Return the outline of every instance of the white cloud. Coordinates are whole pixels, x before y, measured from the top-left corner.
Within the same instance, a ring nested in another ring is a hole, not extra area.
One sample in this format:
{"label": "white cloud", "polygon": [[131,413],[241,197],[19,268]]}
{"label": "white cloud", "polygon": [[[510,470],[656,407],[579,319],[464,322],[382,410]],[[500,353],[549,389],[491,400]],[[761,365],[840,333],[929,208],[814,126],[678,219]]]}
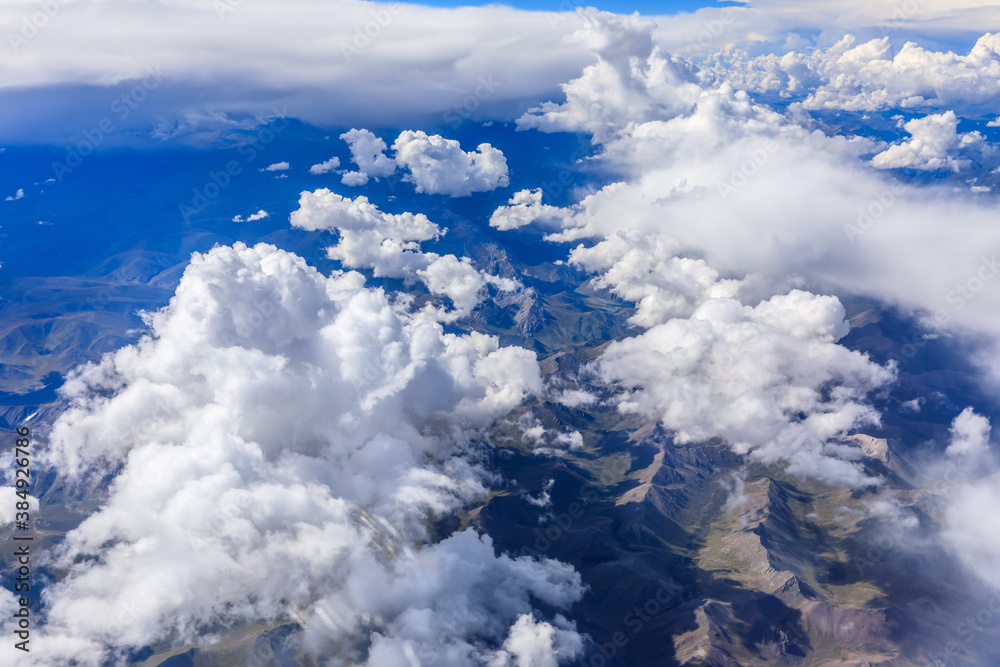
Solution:
{"label": "white cloud", "polygon": [[260,171],[268,171],[272,172],[277,171],[284,171],[290,169],[290,164],[286,161],[281,161],[283,162],[273,163]]}
{"label": "white cloud", "polygon": [[312,165],[309,170],[312,175],[319,175],[331,172],[340,166],[340,161],[338,157],[332,157],[330,159],[320,163]]}
{"label": "white cloud", "polygon": [[541,203],[543,194],[541,188],[533,190],[521,190],[514,194],[508,201],[508,205],[499,207],[491,214],[489,225],[502,231],[510,231],[537,222],[544,224],[560,221],[563,213],[562,209]]}
{"label": "white cloud", "polygon": [[962,484],[953,489],[946,508],[945,517],[946,529],[943,535],[946,544],[959,559],[986,584],[1000,590],[1000,508],[1000,492],[997,487],[996,475],[975,482]]}
{"label": "white cloud", "polygon": [[740,286],[740,281],[720,279],[719,273],[707,265],[704,261],[675,256],[677,248],[661,237],[633,232],[619,232],[589,248],[579,246],[570,253],[570,262],[590,272],[601,274],[593,281],[597,287],[610,289],[613,293],[637,304],[637,311],[629,320],[634,324],[647,328],[675,317],[688,317],[698,305],[710,298],[727,298],[735,296]]}
{"label": "white cloud", "polygon": [[932,171],[946,169],[957,172],[968,162],[956,158],[951,154],[959,149],[982,142],[984,138],[977,132],[962,134],[957,133],[958,119],[953,111],[911,120],[904,125],[911,138],[899,144],[891,146],[871,159],[874,166],[881,169],[896,168],[907,168]]}
{"label": "white cloud", "polygon": [[[486,71],[505,83],[483,102],[482,113],[508,119],[512,109],[552,96],[556,87],[593,60],[582,41],[565,43],[563,38],[591,22],[586,17],[568,12],[523,11],[500,5],[455,9],[409,5],[402,11],[390,3],[359,4],[345,0],[291,0],[279,6],[242,4],[226,16],[223,31],[213,3],[173,2],[160,6],[156,21],[143,21],[137,6],[86,2],[65,3],[58,19],[47,23],[45,48],[31,48],[31,58],[12,62],[6,77],[2,138],[11,142],[43,133],[50,139],[80,130],[82,117],[98,121],[108,114],[109,85],[123,84],[123,94],[147,75],[147,67],[158,65],[164,75],[159,87],[134,109],[125,123],[141,137],[160,119],[167,118],[161,137],[170,136],[176,126],[190,135],[218,136],[215,130],[234,121],[274,114],[276,110],[314,125],[345,127],[366,123],[379,127],[400,127],[416,118],[439,116],[454,106],[457,91],[473,92]],[[915,13],[896,20],[899,4],[840,0],[811,3],[805,14],[797,3],[762,0],[745,7],[712,8],[657,18],[656,41],[675,54],[706,35],[717,48],[764,39],[780,44],[799,35],[816,35],[814,45],[827,48],[831,33],[877,34],[885,21],[911,28],[919,34],[949,40],[979,37],[983,26],[998,25],[1000,11],[988,0],[926,0]],[[17,3],[0,5],[0,23],[19,26],[25,11]],[[43,90],[59,95],[62,104],[37,105],[34,93]],[[125,36],[114,29],[124,10],[134,26]],[[367,38],[367,45],[356,53],[359,34]],[[134,136],[119,132],[108,144]],[[203,120],[190,123],[183,120],[192,114]]]}
{"label": "white cloud", "polygon": [[341,180],[342,184],[351,187],[355,187],[364,185],[368,183],[369,179],[368,175],[366,173],[358,171],[344,173]]}
{"label": "white cloud", "polygon": [[1000,34],[986,34],[981,37],[967,55],[927,50],[914,42],[907,42],[896,53],[887,36],[861,43],[850,34],[825,50],[811,49],[751,57],[742,49],[721,50],[714,58],[714,77],[749,91],[801,96],[805,107],[811,109],[875,110],[901,108],[948,108],[989,109],[1000,95]]}
{"label": "white cloud", "polygon": [[[595,239],[599,244],[621,234],[639,234],[647,246],[662,245],[657,261],[678,263],[681,258],[704,261],[704,270],[741,280],[737,298],[750,304],[795,287],[809,287],[810,291],[863,295],[929,315],[928,326],[962,334],[1000,335],[994,314],[1000,306],[999,262],[989,249],[995,246],[995,212],[985,196],[972,198],[968,188],[909,183],[895,179],[870,165],[870,157],[886,146],[860,136],[828,136],[814,129],[814,120],[794,109],[782,115],[726,84],[693,90],[688,81],[672,84],[656,73],[671,66],[642,39],[636,39],[629,57],[636,66],[623,73],[608,65],[600,67],[606,83],[585,74],[567,87],[567,103],[543,108],[518,122],[519,126],[591,132],[603,151],[591,161],[621,179],[561,211],[562,230],[549,238],[564,241]],[[681,289],[666,283],[658,291],[678,303],[681,310],[646,308],[650,321],[684,312],[684,302],[697,303],[699,285],[712,285],[694,280]],[[640,263],[625,262],[610,289],[655,290],[661,268],[643,277]],[[615,267],[612,243],[592,253],[600,280]],[[632,91],[628,107],[610,115],[622,87]],[[1000,378],[996,353],[984,354],[976,359]],[[661,103],[671,98],[691,100],[691,109]],[[676,93],[656,92],[658,86],[673,86]],[[941,220],[952,220],[959,228],[941,225]],[[647,248],[631,242],[640,254]]]}
{"label": "white cloud", "polygon": [[576,658],[583,653],[583,644],[579,635],[574,631],[565,629],[565,623],[554,626],[547,622],[537,622],[531,614],[522,614],[511,628],[510,633],[503,646],[504,650],[497,655],[489,667],[556,667],[561,661]]}
{"label": "white cloud", "polygon": [[[34,627],[32,664],[108,664],[110,646],[141,646],[159,640],[191,642],[216,624],[285,619],[298,607],[308,618],[308,635],[333,657],[354,646],[353,662],[376,665],[414,650],[449,665],[466,665],[497,655],[521,616],[532,613],[532,598],[563,609],[583,594],[578,574],[564,564],[496,556],[488,539],[466,531],[415,552],[413,548],[427,539],[421,523],[425,512],[444,512],[485,492],[480,471],[464,458],[468,430],[484,427],[542,387],[534,354],[518,348],[502,348],[489,336],[445,334],[439,324],[408,317],[380,290],[367,290],[356,272],[324,277],[298,257],[264,244],[251,248],[239,244],[194,255],[169,305],[150,317],[150,336],[70,375],[63,390],[73,403],[53,427],[46,459],[72,481],[119,470],[102,509],[69,533],[55,558],[67,575],[47,590],[47,625]],[[575,653],[573,628],[564,624],[547,652],[560,659]],[[15,655],[5,644],[4,660]]]}
{"label": "white cloud", "polygon": [[17,502],[27,502],[30,516],[36,516],[38,508],[38,501],[35,496],[29,495],[25,498],[18,496],[19,489],[12,487],[8,487],[0,486],[0,525],[11,524],[16,520],[17,506]]}
{"label": "white cloud", "polygon": [[559,403],[568,407],[576,407],[590,405],[597,401],[597,395],[584,390],[577,389],[573,390],[564,390],[556,399]]}
{"label": "white cloud", "polygon": [[991,428],[990,422],[986,417],[976,414],[972,408],[968,407],[953,420],[950,430],[951,441],[946,450],[947,456],[975,456],[987,452]]}
{"label": "white cloud", "polygon": [[22,199],[25,195],[24,190],[20,188],[16,191],[15,195],[6,197],[6,201],[12,201]]}
{"label": "white cloud", "polygon": [[689,111],[701,90],[695,79],[695,71],[685,64],[652,47],[651,30],[655,24],[649,19],[637,15],[617,16],[589,8],[580,14],[587,20],[586,26],[572,35],[575,41],[588,46],[598,57],[598,62],[585,68],[581,77],[561,86],[567,102],[559,105],[550,102],[531,109],[518,120],[518,127],[539,129],[546,132],[579,131],[590,133],[598,143],[605,141],[615,132],[632,124]]}
{"label": "white cloud", "polygon": [[863,401],[868,393],[892,381],[894,373],[869,361],[866,357],[835,343],[849,331],[843,308],[837,299],[796,291],[769,299],[752,308],[730,299],[708,299],[688,318],[671,319],[655,326],[639,336],[612,343],[592,367],[601,381],[622,387],[622,393],[613,398],[621,411],[657,419],[674,432],[677,442],[690,443],[722,438],[736,450],[768,463],[788,461],[790,473],[857,488],[874,482],[845,458],[858,458],[859,452],[836,444],[836,439],[858,427],[879,422],[879,414]]}
{"label": "white cloud", "polygon": [[424,268],[417,269],[416,274],[423,282],[431,293],[445,295],[451,299],[456,313],[463,316],[471,312],[478,303],[486,283],[483,276],[474,268],[468,258],[458,258],[452,254],[438,256],[432,252],[424,255],[429,261]]}
{"label": "white cloud", "polygon": [[234,216],[232,220],[234,222],[251,222],[267,218],[269,215],[267,211],[261,209],[257,212],[249,215],[244,219],[241,215]]}
{"label": "white cloud", "polygon": [[351,182],[346,182],[350,174],[345,174],[344,183],[348,185],[363,185],[371,177],[377,178],[386,177],[394,173],[396,169],[396,162],[384,153],[387,147],[386,143],[368,130],[355,128],[340,135],[341,139],[348,143],[352,156],[352,160],[358,169],[351,178]]}
{"label": "white cloud", "polygon": [[572,430],[560,434],[556,436],[555,441],[556,443],[565,445],[572,449],[579,449],[583,447],[584,441],[582,435],[579,431]]}
{"label": "white cloud", "polygon": [[506,160],[502,152],[487,143],[480,144],[475,152],[466,152],[462,150],[458,141],[446,139],[439,135],[428,135],[422,131],[403,131],[393,144],[396,163],[410,172],[403,179],[414,184],[417,192],[432,194],[443,194],[453,197],[463,197],[475,192],[483,192],[508,185],[508,170]]}
{"label": "white cloud", "polygon": [[[785,270],[788,254],[803,260],[796,268],[809,277],[817,276],[817,254],[830,252],[826,237],[815,238],[815,226],[801,224],[825,209],[824,197],[842,198],[850,188],[830,180],[830,174],[847,174],[851,183],[872,183],[854,176],[861,158],[873,151],[874,141],[829,138],[800,127],[727,85],[704,89],[677,64],[635,35],[642,27],[627,19],[602,14],[593,23],[601,60],[564,88],[568,99],[563,105],[544,105],[519,120],[519,127],[590,132],[605,151],[598,157],[609,169],[626,177],[558,212],[547,212],[564,227],[552,240],[597,239],[570,251],[570,262],[596,275],[595,283],[638,305],[631,322],[648,329],[644,334],[612,343],[590,368],[600,381],[622,390],[613,399],[622,411],[661,421],[681,443],[722,438],[738,451],[769,463],[786,462],[790,473],[857,488],[874,483],[854,462],[861,450],[841,444],[841,437],[880,420],[866,397],[891,382],[895,373],[836,343],[849,331],[838,299],[787,288],[807,282]],[[796,228],[808,259],[789,249],[785,229]]]}
{"label": "white cloud", "polygon": [[760,47],[796,45],[827,48],[847,32],[870,37],[889,35],[893,41],[901,43],[910,35],[920,35],[928,39],[943,42],[960,39],[964,42],[971,42],[981,35],[984,26],[996,25],[1000,15],[1000,9],[990,0],[917,0],[913,2],[867,2],[863,0],[818,0],[810,3],[808,12],[802,12],[802,5],[794,0],[757,0],[742,6],[706,7],[668,17],[657,17],[656,42],[670,51],[698,57],[712,52],[755,43]]}
{"label": "white cloud", "polygon": [[[511,636],[523,639],[516,646],[523,653],[527,650],[532,630],[542,637],[533,658],[555,666],[579,655],[583,642],[573,625],[557,614],[551,623],[527,624],[523,619],[534,614],[525,611],[531,604],[529,595],[557,607],[565,607],[583,593],[578,577],[569,567],[550,560],[541,565],[528,560],[494,556],[490,538],[477,539],[472,531],[463,531],[437,545],[423,548],[413,559],[398,565],[396,576],[388,579],[381,568],[373,567],[373,576],[357,577],[356,585],[337,596],[331,596],[316,606],[333,611],[354,610],[371,615],[393,614],[386,624],[389,631],[375,637],[365,666],[410,665],[416,660],[453,667],[506,664]],[[360,618],[340,612],[341,627],[329,633],[335,642],[351,635],[343,631],[345,617],[359,626]],[[501,650],[486,647],[484,643],[504,641]],[[469,602],[455,605],[456,599]]]}
{"label": "white cloud", "polygon": [[432,294],[449,297],[454,307],[450,312],[428,306],[425,312],[437,318],[452,319],[468,315],[477,304],[487,284],[491,283],[504,290],[514,289],[518,285],[479,273],[468,259],[422,251],[419,244],[440,238],[444,231],[422,214],[405,213],[393,214],[382,212],[365,197],[345,198],[324,188],[313,192],[302,192],[299,207],[290,217],[292,225],[310,231],[324,229],[339,232],[339,242],[328,249],[329,256],[349,268],[371,268],[376,277],[420,279]]}
{"label": "white cloud", "polygon": [[[104,3],[64,3],[56,20],[46,24],[44,49],[32,42],[30,61],[14,64],[5,81],[15,90],[62,90],[69,84],[79,87],[59,99],[76,102],[73,114],[49,104],[41,113],[20,94],[5,92],[4,103],[22,102],[20,110],[7,107],[0,127],[13,139],[47,131],[47,136],[59,136],[64,130],[79,131],[82,116],[98,121],[108,114],[108,103],[118,95],[107,87],[127,82],[120,93],[127,93],[147,75],[147,67],[158,66],[163,78],[121,126],[149,131],[158,118],[168,118],[163,136],[169,136],[176,120],[194,111],[239,119],[274,113],[275,109],[314,125],[349,128],[365,122],[378,127],[399,127],[417,117],[439,116],[454,105],[456,91],[473,91],[486,71],[505,83],[488,101],[498,107],[547,94],[587,62],[584,50],[563,45],[560,40],[579,23],[573,19],[552,23],[552,16],[500,6],[452,9],[408,4],[403,11],[392,3],[357,4],[348,0],[292,0],[279,7],[243,3],[221,23],[214,3],[171,2],[161,7],[155,21],[144,21],[136,6],[125,6],[126,19]],[[0,3],[0,23],[20,26],[24,7]],[[112,28],[114,21],[135,19],[136,28],[124,36]],[[215,122],[186,129],[188,133],[214,132]],[[359,34],[369,42],[358,54]]]}
{"label": "white cloud", "polygon": [[436,135],[428,135],[422,131],[403,131],[393,143],[394,157],[385,155],[386,143],[368,130],[355,128],[340,136],[349,144],[357,171],[344,173],[342,183],[348,186],[366,185],[370,177],[377,178],[389,176],[398,168],[409,171],[402,179],[414,184],[417,192],[432,194],[446,194],[453,197],[466,196],[474,192],[488,191],[509,184],[506,160],[501,151],[485,143],[479,145],[476,152],[467,153],[461,149],[459,142]]}
{"label": "white cloud", "polygon": [[341,261],[347,268],[371,268],[377,276],[404,277],[425,266],[424,254],[419,251],[419,242],[437,239],[445,232],[423,214],[404,213],[400,214],[383,213],[363,195],[352,199],[324,189],[301,193],[298,209],[290,215],[291,225],[308,231],[323,230],[337,231],[340,236],[338,243],[330,249],[330,257]]}
{"label": "white cloud", "polygon": [[540,508],[552,507],[551,491],[555,482],[554,478],[550,478],[543,484],[541,493],[537,496],[533,496],[527,493],[523,496],[526,501],[533,506]]}

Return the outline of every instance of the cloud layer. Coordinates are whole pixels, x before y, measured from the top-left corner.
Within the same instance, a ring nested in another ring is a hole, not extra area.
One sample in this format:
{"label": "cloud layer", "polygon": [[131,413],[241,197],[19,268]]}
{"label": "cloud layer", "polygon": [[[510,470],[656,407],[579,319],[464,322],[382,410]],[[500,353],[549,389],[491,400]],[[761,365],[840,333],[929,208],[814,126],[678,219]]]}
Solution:
{"label": "cloud layer", "polygon": [[[828,135],[815,119],[795,104],[783,113],[758,102],[728,82],[709,81],[694,71],[689,77],[674,59],[634,35],[641,28],[633,19],[596,16],[589,29],[606,37],[577,37],[594,43],[599,61],[566,86],[566,102],[539,106],[518,120],[519,127],[592,133],[603,152],[593,161],[616,181],[559,212],[520,207],[517,225],[537,217],[547,228],[560,221],[562,230],[550,236],[554,240],[641,238],[641,244],[665,247],[664,263],[672,256],[704,261],[710,271],[745,281],[740,298],[750,303],[799,286],[818,292],[865,295],[927,316],[930,327],[957,333],[993,336],[1000,334],[992,314],[1000,304],[1000,293],[992,279],[1000,269],[993,254],[995,204],[976,195],[985,189],[972,184],[1000,165],[995,149],[976,132],[957,133],[958,111],[949,110],[907,122],[910,138],[894,145],[864,136]],[[926,184],[897,178],[878,166],[950,171],[966,168],[974,158],[979,167],[963,184]],[[666,277],[631,278],[616,289],[646,303],[640,313],[653,307],[652,285]],[[610,241],[604,247],[624,257],[635,242]],[[614,262],[593,258],[594,270],[611,271]],[[673,289],[672,298],[683,298],[684,289]],[[590,251],[577,250],[582,262]],[[621,265],[615,272],[636,271]],[[616,58],[630,67],[615,66]]]}
{"label": "cloud layer", "polygon": [[876,483],[848,460],[860,458],[860,451],[837,444],[837,439],[860,427],[878,423],[878,413],[863,403],[866,394],[893,381],[893,372],[870,362],[866,357],[836,344],[848,331],[843,308],[835,298],[794,291],[763,302],[752,309],[728,298],[706,299],[688,318],[678,317],[656,325],[639,336],[611,344],[593,367],[600,379],[625,389],[613,398],[622,412],[638,413],[660,421],[681,445],[721,438],[739,451],[767,463],[789,462],[788,472],[837,485],[857,487]]}
{"label": "cloud layer", "polygon": [[332,655],[346,645],[361,664],[407,664],[401,655],[432,655],[450,665],[500,663],[538,649],[557,662],[576,654],[582,641],[565,619],[544,619],[531,607],[531,597],[564,608],[582,595],[579,576],[560,562],[497,557],[488,540],[467,531],[425,547],[424,517],[448,511],[486,491],[473,454],[475,433],[542,388],[534,354],[518,348],[502,348],[489,336],[445,334],[437,323],[410,317],[355,272],[323,276],[296,256],[263,243],[252,248],[239,244],[194,255],[169,306],[149,316],[150,333],[142,340],[74,373],[64,387],[73,404],[52,428],[48,462],[73,481],[110,469],[118,470],[102,509],[69,533],[55,563],[66,575],[46,593],[47,623],[37,630],[39,649],[31,664],[108,664],[118,647],[139,646],[159,640],[187,642],[228,625],[258,620],[307,619],[307,640]]}
{"label": "cloud layer", "polygon": [[347,198],[325,189],[303,192],[299,201],[299,208],[289,217],[293,226],[310,231],[321,230],[336,231],[340,237],[338,243],[328,249],[329,257],[340,261],[344,267],[371,269],[376,277],[402,278],[410,282],[421,281],[431,294],[448,297],[454,307],[450,310],[429,305],[422,311],[436,319],[450,320],[467,316],[478,303],[488,283],[507,291],[517,288],[518,283],[482,273],[473,267],[468,258],[421,251],[421,242],[437,240],[445,231],[422,214],[390,214],[382,212],[365,197]]}

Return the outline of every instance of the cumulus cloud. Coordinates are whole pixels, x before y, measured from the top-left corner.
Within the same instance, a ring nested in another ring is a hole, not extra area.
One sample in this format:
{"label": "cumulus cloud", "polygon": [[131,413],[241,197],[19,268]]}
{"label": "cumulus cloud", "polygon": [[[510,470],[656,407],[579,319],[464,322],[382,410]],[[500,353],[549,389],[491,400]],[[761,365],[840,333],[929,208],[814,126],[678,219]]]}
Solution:
{"label": "cumulus cloud", "polygon": [[372,268],[376,276],[401,277],[423,267],[423,254],[419,252],[419,242],[436,239],[445,232],[425,215],[409,213],[391,214],[383,212],[362,195],[355,198],[344,197],[324,188],[311,192],[306,191],[301,194],[298,209],[290,215],[292,226],[310,231],[323,230],[338,231],[340,238],[338,244],[330,249],[330,255],[350,268]]}
{"label": "cumulus cloud", "polygon": [[517,288],[517,283],[480,273],[467,258],[421,251],[421,242],[437,240],[445,232],[424,215],[411,213],[393,214],[382,212],[365,197],[347,198],[325,189],[312,192],[302,192],[299,207],[289,218],[293,226],[311,231],[318,230],[337,231],[340,237],[338,243],[328,249],[329,256],[349,268],[370,268],[376,277],[390,277],[422,281],[432,294],[449,297],[454,307],[450,313],[429,306],[425,311],[439,318],[452,319],[468,315],[477,304],[487,284],[506,290]]}
{"label": "cumulus cloud", "polygon": [[579,431],[572,430],[558,434],[555,439],[556,443],[564,445],[572,449],[579,449],[583,447],[584,441],[582,435]]}
{"label": "cumulus cloud", "polygon": [[285,171],[290,168],[290,164],[286,161],[281,161],[283,162],[274,163],[262,169],[262,171],[268,171],[272,172],[277,171]]}
{"label": "cumulus cloud", "polygon": [[[385,623],[387,629],[374,637],[366,665],[411,665],[417,659],[429,663],[458,667],[462,665],[508,665],[511,658],[535,650],[532,658],[555,666],[579,655],[583,642],[573,625],[557,614],[550,622],[536,623],[532,613],[523,611],[531,606],[531,596],[557,607],[565,607],[582,594],[578,576],[569,567],[549,560],[544,565],[528,560],[494,556],[489,538],[478,538],[469,530],[426,548],[397,567],[394,577],[385,578],[383,568],[371,567],[375,576],[358,578],[356,585],[317,604],[317,611],[328,610],[319,618],[338,619],[325,627],[337,642],[352,638],[351,621],[363,628],[365,616],[384,615],[386,607],[394,608],[395,616]],[[504,641],[499,650],[488,645]],[[469,600],[469,604],[455,604],[455,600]],[[540,636],[532,643],[532,630]]]}
{"label": "cumulus cloud", "polygon": [[581,77],[561,86],[567,101],[561,104],[549,102],[531,109],[518,120],[518,127],[538,129],[545,132],[580,131],[590,133],[596,141],[602,142],[623,128],[658,117],[671,116],[690,110],[701,89],[696,80],[694,70],[684,63],[652,46],[651,30],[655,24],[649,19],[638,15],[618,16],[589,8],[580,12],[586,20],[586,26],[573,34],[573,40],[588,47],[598,58],[598,62],[585,68]]}
{"label": "cumulus cloud", "polygon": [[987,34],[981,36],[967,55],[927,50],[914,42],[906,42],[896,53],[887,36],[861,43],[852,35],[847,35],[826,50],[811,49],[750,57],[745,50],[735,49],[719,52],[711,69],[716,80],[729,82],[748,91],[773,93],[801,98],[804,107],[810,109],[840,109],[858,111],[871,111],[899,108],[964,108],[984,111],[991,108],[1000,94],[1000,34]]}
{"label": "cumulus cloud", "polygon": [[576,407],[590,405],[596,402],[598,397],[594,394],[585,390],[575,389],[566,390],[559,394],[556,399],[559,403],[568,407]]}
{"label": "cumulus cloud", "polygon": [[[621,411],[659,420],[682,443],[722,438],[739,452],[769,463],[786,462],[790,473],[859,488],[875,483],[853,462],[861,453],[839,441],[854,430],[880,421],[867,396],[892,382],[895,372],[837,344],[849,329],[839,300],[788,287],[796,281],[783,272],[767,273],[768,262],[746,255],[775,240],[774,257],[789,254],[785,238],[768,236],[775,217],[802,228],[802,214],[786,210],[790,185],[826,184],[825,171],[851,171],[875,145],[870,140],[834,140],[802,128],[726,84],[703,88],[684,68],[637,35],[645,26],[621,17],[597,13],[593,26],[604,38],[589,36],[601,60],[564,88],[566,103],[539,107],[518,121],[520,127],[588,132],[604,148],[598,159],[625,177],[565,209],[546,213],[561,222],[562,231],[548,236],[553,240],[595,239],[570,251],[570,262],[596,275],[594,284],[638,305],[631,322],[648,330],[643,334],[612,343],[590,368],[597,380],[620,390],[612,399]],[[818,148],[826,162],[820,170],[808,165]],[[731,199],[753,198],[745,207]],[[614,106],[627,97],[627,107]]]}
{"label": "cumulus cloud", "polygon": [[[189,642],[219,626],[304,616],[310,643],[356,663],[379,665],[413,652],[449,665],[488,664],[502,648],[537,599],[563,609],[583,594],[578,574],[556,561],[496,556],[488,539],[467,530],[415,551],[427,537],[422,526],[425,512],[442,513],[485,492],[482,473],[464,457],[473,434],[542,388],[534,354],[518,348],[502,348],[489,336],[445,334],[439,324],[409,317],[354,272],[323,276],[297,256],[265,244],[249,247],[239,244],[194,255],[169,305],[150,316],[150,333],[141,340],[71,374],[63,390],[72,404],[51,430],[47,461],[71,481],[118,470],[102,509],[69,533],[55,559],[68,574],[46,591],[47,624],[34,629],[39,643],[31,664],[109,664],[119,647],[141,646],[160,640]],[[573,627],[554,618],[561,633],[545,656],[573,656]],[[16,658],[12,649],[4,646],[4,660]]]}
{"label": "cumulus cloud", "polygon": [[[530,446],[533,454],[545,456],[560,456],[566,449],[575,450],[580,449],[585,445],[583,436],[579,431],[572,429],[560,431],[548,428],[536,417],[530,412],[526,412],[519,415],[516,419],[508,420],[505,423],[519,434],[521,442]],[[547,506],[550,500],[548,494],[544,493],[541,500],[535,501],[529,498],[529,502],[542,506]],[[546,484],[545,491],[551,490],[551,484]]]}
{"label": "cumulus cloud", "polygon": [[393,157],[386,155],[387,144],[367,129],[354,129],[340,136],[349,144],[357,170],[345,173],[342,178],[342,184],[350,186],[362,186],[370,179],[389,176],[399,168],[407,171],[402,180],[414,184],[417,192],[431,194],[445,194],[452,197],[463,197],[475,192],[489,191],[508,184],[508,172],[506,160],[501,151],[486,143],[480,144],[475,152],[463,152],[458,141],[447,139],[439,135],[428,135],[422,131],[403,131],[393,143]]}
{"label": "cumulus cloud", "polygon": [[340,161],[338,157],[332,157],[330,159],[320,163],[312,165],[309,170],[312,175],[319,175],[328,173],[337,169],[340,165]]}
{"label": "cumulus cloud", "polygon": [[735,296],[740,286],[739,280],[721,279],[719,273],[701,260],[675,256],[676,249],[670,241],[651,234],[643,234],[633,231],[622,231],[590,247],[578,246],[570,253],[570,261],[591,273],[600,274],[593,281],[597,287],[610,289],[615,294],[638,305],[636,312],[629,321],[646,329],[675,317],[688,317],[698,305],[710,298],[727,298]]}
{"label": "cumulus cloud", "polygon": [[991,428],[989,419],[975,413],[973,409],[969,406],[953,420],[950,430],[951,441],[946,450],[947,456],[974,456],[983,453],[987,450]]}
{"label": "cumulus cloud", "polygon": [[234,222],[251,222],[267,218],[269,216],[268,212],[261,208],[258,212],[249,215],[244,219],[241,214],[236,216],[231,220]]}
{"label": "cumulus cloud", "polygon": [[932,171],[946,169],[956,172],[969,163],[952,156],[955,151],[982,142],[984,137],[978,132],[961,134],[957,133],[958,119],[952,110],[944,113],[911,120],[903,125],[912,138],[899,144],[890,147],[873,157],[872,164],[878,168],[907,168]]}
{"label": "cumulus cloud", "polygon": [[563,211],[558,207],[542,204],[542,190],[540,188],[533,190],[521,190],[513,195],[505,206],[498,207],[491,215],[489,225],[501,231],[510,231],[534,223],[559,222],[562,217]]}
{"label": "cumulus cloud", "polygon": [[537,622],[531,614],[522,614],[512,628],[501,652],[495,658],[490,667],[555,667],[563,660],[573,659],[582,654],[583,645],[579,634],[572,630],[566,630],[564,621],[555,626],[547,622]]}
{"label": "cumulus cloud", "polygon": [[396,171],[396,162],[384,153],[387,147],[386,143],[368,130],[355,128],[341,135],[341,139],[348,143],[354,164],[358,167],[358,171],[345,173],[342,179],[343,184],[350,186],[360,186],[368,182],[369,177],[379,178],[389,176]]}
{"label": "cumulus cloud", "polygon": [[463,197],[475,192],[489,191],[501,187],[505,187],[509,184],[507,163],[503,153],[486,142],[479,144],[476,152],[464,152],[458,141],[447,139],[439,135],[428,135],[422,131],[403,131],[393,144],[396,163],[409,171],[403,180],[413,183],[417,192],[432,194],[443,194],[453,197]]}
{"label": "cumulus cloud", "polygon": [[875,365],[867,357],[836,344],[849,330],[843,308],[837,299],[794,290],[749,308],[732,299],[713,298],[705,301],[687,318],[670,319],[635,337],[612,343],[592,367],[599,379],[623,389],[614,399],[620,411],[659,419],[681,444],[723,438],[737,451],[769,463],[787,461],[792,474],[812,477],[834,484],[858,487],[876,483],[846,459],[859,458],[860,452],[837,444],[836,439],[859,427],[879,423],[879,414],[864,401],[868,393],[893,381],[893,370]]}
{"label": "cumulus cloud", "polygon": [[6,197],[6,201],[12,201],[22,199],[25,195],[23,188],[19,188],[14,195]]}
{"label": "cumulus cloud", "polygon": [[351,187],[361,186],[367,184],[369,178],[367,174],[359,171],[345,172],[342,177],[342,184]]}
{"label": "cumulus cloud", "polygon": [[[629,41],[631,68],[619,72],[604,55],[600,81],[590,70],[566,86],[566,102],[543,106],[518,121],[519,127],[589,132],[602,151],[591,161],[619,179],[552,216],[561,220],[562,229],[548,238],[560,241],[591,239],[599,244],[624,232],[659,239],[664,263],[672,256],[704,261],[705,269],[742,282],[737,297],[748,304],[795,287],[808,287],[811,291],[864,295],[926,315],[927,327],[959,333],[1000,335],[993,313],[1000,305],[1000,292],[990,280],[1000,269],[990,252],[995,234],[995,213],[988,197],[969,198],[969,189],[901,180],[871,165],[871,158],[887,146],[864,136],[832,136],[817,130],[815,120],[799,108],[780,113],[725,82],[671,81],[655,73],[671,70],[670,60],[642,37]],[[683,316],[685,300],[693,304],[702,275],[684,287],[665,286],[661,294],[677,302]],[[655,313],[657,293],[639,273],[616,289],[652,292],[646,313]],[[1000,382],[1000,368],[993,353],[976,358]],[[628,107],[611,114],[603,111],[615,106],[621,87],[631,90]],[[618,26],[614,17],[602,17],[613,37],[635,28]],[[609,273],[615,262],[610,256],[594,267]],[[940,220],[952,220],[960,229],[945,228]],[[679,99],[677,105],[663,104],[663,99]],[[597,253],[610,252],[611,243]]]}

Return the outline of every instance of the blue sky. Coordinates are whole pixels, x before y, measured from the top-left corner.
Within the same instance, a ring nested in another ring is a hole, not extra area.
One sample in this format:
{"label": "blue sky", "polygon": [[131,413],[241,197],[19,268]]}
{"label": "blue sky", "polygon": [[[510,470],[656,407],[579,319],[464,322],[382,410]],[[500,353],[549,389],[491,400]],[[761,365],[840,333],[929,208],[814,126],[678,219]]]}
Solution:
{"label": "blue sky", "polygon": [[645,15],[666,14],[674,14],[680,12],[690,12],[703,7],[713,7],[739,5],[744,3],[728,2],[713,2],[709,0],[605,0],[589,2],[581,0],[514,0],[500,3],[487,1],[481,2],[473,2],[453,0],[434,0],[420,3],[432,6],[450,7],[471,6],[478,6],[492,4],[504,4],[527,10],[550,11],[569,11],[578,6],[594,6],[599,9],[616,13],[630,13],[637,11]]}

